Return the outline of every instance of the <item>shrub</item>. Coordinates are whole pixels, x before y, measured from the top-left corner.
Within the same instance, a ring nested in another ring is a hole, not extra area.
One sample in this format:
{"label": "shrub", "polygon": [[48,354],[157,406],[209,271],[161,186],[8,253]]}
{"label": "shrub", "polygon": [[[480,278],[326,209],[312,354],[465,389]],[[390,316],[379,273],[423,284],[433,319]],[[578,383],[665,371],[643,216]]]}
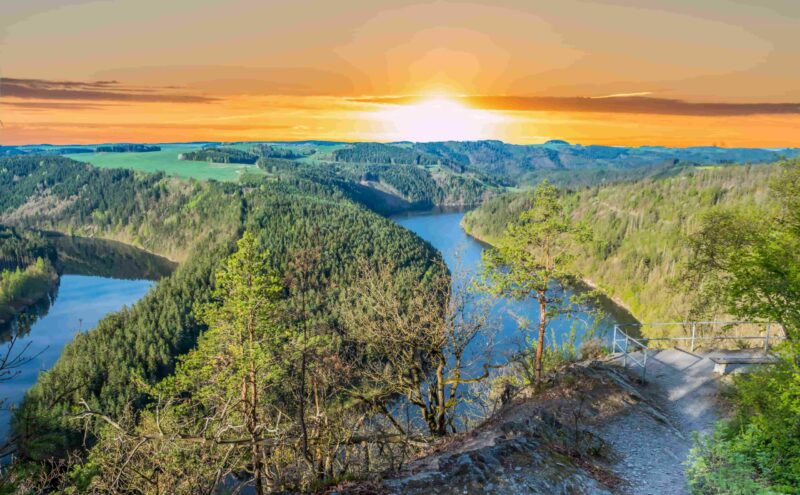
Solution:
{"label": "shrub", "polygon": [[781,359],[777,364],[735,378],[731,401],[734,407],[734,414],[731,421],[720,423],[712,436],[698,440],[689,460],[687,473],[694,492],[703,494],[732,493],[800,493],[800,369],[796,360],[798,346],[787,344],[781,351]]}

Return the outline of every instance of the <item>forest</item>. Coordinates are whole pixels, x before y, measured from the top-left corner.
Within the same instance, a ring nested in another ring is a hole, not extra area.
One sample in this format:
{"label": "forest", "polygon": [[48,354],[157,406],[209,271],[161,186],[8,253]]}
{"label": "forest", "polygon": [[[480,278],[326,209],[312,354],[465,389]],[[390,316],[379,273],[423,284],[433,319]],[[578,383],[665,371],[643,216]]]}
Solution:
{"label": "forest", "polygon": [[[94,151],[99,152],[124,153],[139,152],[153,152],[162,150],[160,146],[131,143],[122,143],[124,144],[105,145],[97,146]],[[71,151],[61,151],[61,153],[68,153]]]}
{"label": "forest", "polygon": [[[332,360],[345,359],[355,366],[353,344],[343,339],[336,308],[361,270],[391,262],[417,284],[444,273],[432,248],[395,224],[347,200],[340,190],[304,179],[276,182],[253,178],[241,186],[227,184],[186,182],[157,175],[141,175],[127,171],[95,169],[66,159],[14,158],[4,160],[2,167],[18,178],[14,196],[5,196],[3,219],[19,226],[83,233],[122,239],[160,253],[185,260],[173,275],[162,280],[147,296],[130,309],[107,316],[94,330],[81,334],[67,346],[55,367],[41,377],[19,408],[13,424],[20,472],[66,461],[85,449],[87,432],[90,445],[102,441],[103,424],[96,422],[90,427],[70,420],[71,414],[85,405],[117,419],[135,417],[148,408],[160,407],[150,388],[172,374],[182,357],[198,344],[198,338],[208,326],[195,309],[212,298],[215,280],[223,260],[235,250],[235,241],[244,231],[253,232],[260,252],[269,253],[265,268],[289,278],[303,277],[299,289],[294,282],[282,286],[283,316],[287,324],[297,320],[299,311],[313,326],[313,337]],[[41,201],[64,201],[61,208],[43,210],[35,206]],[[313,259],[297,267],[297,254],[308,250]],[[92,469],[90,464],[69,469]]]}
{"label": "forest", "polygon": [[[596,186],[571,190],[565,199],[575,220],[590,226],[593,232],[591,247],[577,263],[583,278],[630,310],[638,320],[648,322],[667,321],[683,321],[691,315],[693,297],[673,285],[691,254],[685,239],[699,227],[704,214],[712,208],[722,206],[744,210],[761,211],[769,207],[769,182],[782,170],[780,165],[746,165],[741,166],[695,167],[681,169],[664,177],[625,182],[607,186]],[[493,198],[465,216],[463,226],[468,233],[489,243],[495,242],[510,222],[530,206],[531,193],[521,192]]]}
{"label": "forest", "polygon": [[259,166],[270,174],[290,180],[300,177],[304,177],[321,184],[328,184],[347,192],[351,199],[362,203],[369,208],[384,214],[391,214],[410,209],[422,209],[445,205],[475,205],[499,191],[498,186],[475,175],[455,174],[445,169],[437,170],[430,170],[414,165],[374,165],[357,163],[311,162],[302,162],[272,158],[263,158],[258,161]]}
{"label": "forest", "polygon": [[56,254],[54,246],[39,233],[11,228],[0,225],[0,323],[6,322],[30,305],[47,296],[52,291],[58,280],[55,268]]}
{"label": "forest", "polygon": [[178,160],[196,161],[202,161],[214,163],[231,163],[252,164],[256,163],[258,156],[252,153],[234,148],[226,147],[209,147],[195,151],[191,151],[179,154]]}
{"label": "forest", "polygon": [[[730,411],[717,422],[712,435],[697,436],[686,464],[686,475],[691,494],[771,494],[796,493],[800,485],[797,419],[800,396],[798,367],[800,318],[798,276],[800,269],[800,160],[790,160],[780,164],[733,167],[706,167],[666,178],[558,192],[573,225],[584,225],[589,234],[584,240],[583,256],[570,257],[568,273],[597,285],[626,304],[644,321],[764,321],[778,323],[787,337],[773,350],[774,363],[728,379],[723,394]],[[569,225],[539,216],[538,227],[528,222],[542,201],[541,186],[536,191],[497,197],[463,218],[465,229],[497,246],[492,251],[501,255],[513,248],[515,236],[526,228],[547,230],[549,225]],[[526,260],[524,253],[514,252],[515,260]],[[553,255],[564,260],[561,250]],[[523,283],[514,278],[512,286]]]}
{"label": "forest", "polygon": [[[735,295],[725,298],[733,276],[753,276],[737,243],[699,241],[724,238],[732,222],[752,222],[756,214],[772,219],[789,241],[769,245],[770,252],[791,252],[794,208],[785,189],[797,182],[791,164],[691,166],[679,164],[650,168],[644,176],[615,183],[556,189],[544,181],[534,190],[500,194],[504,187],[475,172],[456,173],[439,165],[325,162],[298,157],[261,156],[257,162],[266,175],[245,174],[237,183],[205,182],[121,169],[102,169],[57,156],[14,156],[0,159],[0,221],[2,229],[3,296],[21,297],[58,266],[59,238],[38,233],[48,231],[122,241],[181,263],[133,307],[105,316],[95,328],[76,336],[50,371],[42,373],[13,416],[11,443],[0,447],[0,455],[14,455],[13,467],[4,471],[0,487],[9,493],[73,491],[80,493],[211,493],[228,484],[250,484],[257,492],[322,490],[352,478],[365,479],[395,469],[439,439],[459,432],[460,389],[490,377],[464,371],[465,348],[490,324],[486,315],[470,313],[472,290],[452,287],[447,268],[433,247],[379,214],[443,204],[481,204],[463,219],[467,232],[496,246],[485,253],[486,279],[507,298],[538,294],[542,329],[560,307],[550,290],[559,283],[582,278],[630,308],[635,316],[649,320],[722,315],[773,318],[792,330],[794,313],[779,314],[755,300],[750,307],[731,306]],[[735,452],[760,452],[737,427],[758,428],[759,441],[771,441],[791,427],[760,405],[768,401],[758,390],[795,376],[783,366],[779,375],[760,376],[737,385],[737,423],[720,424],[717,436],[696,447],[691,482],[714,487],[744,473],[757,473],[759,486],[796,483],[793,467],[782,464],[779,474],[764,475],[765,465],[742,462]],[[578,353],[547,348],[541,338],[516,357],[523,383],[540,384],[562,357]],[[419,422],[402,419],[395,408],[400,397],[416,412]],[[767,239],[755,225],[746,229],[757,253]],[[771,453],[773,461],[793,447],[787,442]],[[691,266],[705,277],[691,282],[685,275]],[[795,406],[788,400],[768,407],[786,411]],[[709,466],[719,466],[728,477],[720,481]],[[686,284],[704,289],[689,299]],[[729,251],[709,252],[708,245]]]}
{"label": "forest", "polygon": [[313,147],[306,145],[290,146],[279,146],[267,144],[260,144],[252,147],[250,151],[260,157],[269,158],[296,159],[312,156],[317,150]]}

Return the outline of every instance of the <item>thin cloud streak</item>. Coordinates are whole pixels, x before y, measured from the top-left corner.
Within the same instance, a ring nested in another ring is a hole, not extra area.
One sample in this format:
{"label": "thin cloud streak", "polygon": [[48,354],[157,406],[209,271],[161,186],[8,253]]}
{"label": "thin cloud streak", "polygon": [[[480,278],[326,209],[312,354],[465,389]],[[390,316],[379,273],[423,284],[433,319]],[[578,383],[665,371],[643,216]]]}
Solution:
{"label": "thin cloud streak", "polygon": [[624,97],[628,97],[647,96],[652,94],[652,91],[640,91],[642,92],[619,93],[600,96],[589,97],[595,99],[617,98]]}
{"label": "thin cloud streak", "polygon": [[67,101],[63,102],[57,101],[26,101],[28,100],[16,101],[0,100],[0,106],[4,106],[28,110],[42,111],[59,110],[96,110],[110,108],[118,106],[118,104],[71,102]]}
{"label": "thin cloud streak", "polygon": [[[754,103],[690,102],[684,100],[638,96],[629,96],[622,94],[611,97],[542,97],[477,95],[455,97],[461,102],[474,108],[488,110],[511,111],[536,111],[590,113],[617,113],[686,116],[738,116],[761,115],[781,115],[800,114],[800,103]],[[402,105],[415,103],[425,99],[417,96],[359,98],[352,101],[393,105]]]}
{"label": "thin cloud streak", "polygon": [[219,100],[216,98],[200,95],[181,93],[170,87],[146,87],[126,86],[114,80],[90,82],[11,78],[1,78],[0,83],[0,97],[30,100],[106,101],[129,102],[145,103],[149,102],[162,103],[207,103]]}

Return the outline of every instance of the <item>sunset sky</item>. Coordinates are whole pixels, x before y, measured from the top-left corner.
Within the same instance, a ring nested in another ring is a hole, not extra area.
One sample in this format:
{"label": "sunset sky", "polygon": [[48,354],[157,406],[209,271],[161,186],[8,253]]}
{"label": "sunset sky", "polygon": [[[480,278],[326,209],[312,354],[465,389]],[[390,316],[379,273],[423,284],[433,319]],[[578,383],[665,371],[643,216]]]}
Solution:
{"label": "sunset sky", "polygon": [[552,138],[587,144],[646,145],[800,146],[800,0],[688,0],[512,1],[484,3],[376,1],[295,1],[125,0],[120,1],[16,0],[0,2],[0,144],[326,139],[353,141],[496,139],[517,143],[538,143]]}

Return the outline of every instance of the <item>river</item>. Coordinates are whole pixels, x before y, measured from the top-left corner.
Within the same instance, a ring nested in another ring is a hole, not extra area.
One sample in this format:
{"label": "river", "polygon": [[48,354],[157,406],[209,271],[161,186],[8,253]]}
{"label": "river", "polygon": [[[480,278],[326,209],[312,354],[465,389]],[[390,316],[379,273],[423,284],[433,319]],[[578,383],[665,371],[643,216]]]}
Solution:
{"label": "river", "polygon": [[[461,277],[474,278],[481,268],[481,254],[487,245],[467,235],[459,225],[465,213],[461,211],[434,210],[430,212],[405,214],[392,217],[397,223],[415,233],[441,252],[451,272]],[[487,343],[493,350],[490,360],[495,364],[505,362],[509,354],[528,344],[527,340],[535,336],[535,327],[539,317],[538,305],[535,300],[518,301],[501,298],[492,302],[491,314],[497,322],[497,329],[487,342],[478,342],[485,347]],[[606,298],[600,298],[593,306],[557,318],[550,322],[546,336],[548,345],[560,345],[574,337],[576,345],[589,331],[601,338],[607,337],[614,324],[621,321],[629,322],[632,318]],[[521,327],[520,322],[533,322],[533,333]]]}
{"label": "river", "polygon": [[[106,315],[132,305],[148,292],[157,279],[171,272],[175,265],[165,259],[123,244],[104,240],[57,236],[52,239],[57,248],[60,277],[56,290],[46,299],[28,309],[24,315],[0,327],[0,358],[8,354],[13,357],[23,350],[26,360],[13,370],[11,378],[0,382],[0,398],[3,402],[0,408],[0,441],[7,436],[13,407],[20,402],[29,388],[35,384],[39,373],[48,370],[55,364],[64,348],[78,333],[92,328]],[[13,336],[17,338],[11,349]]]}
{"label": "river", "polygon": [[[14,351],[24,350],[32,359],[16,369],[17,374],[13,379],[0,382],[0,398],[5,399],[0,410],[0,439],[6,438],[11,414],[10,408],[19,403],[28,389],[35,384],[38,374],[53,366],[65,346],[77,333],[94,327],[102,317],[125,306],[130,306],[144,296],[158,278],[170,272],[175,266],[164,259],[119,243],[89,239],[62,237],[56,240],[62,265],[62,275],[57,289],[50,299],[32,310],[32,324],[21,326],[18,321],[0,328],[0,356],[5,355],[12,335],[17,335]],[[487,246],[468,236],[459,226],[464,212],[433,211],[424,213],[412,213],[392,217],[398,224],[412,231],[440,251],[453,274],[471,279],[480,271],[481,253]],[[501,299],[491,302],[491,314],[497,322],[497,329],[474,342],[471,352],[476,369],[488,360],[494,364],[504,364],[511,353],[528,344],[533,335],[521,322],[538,322],[538,307],[534,301],[516,301]],[[605,310],[607,314],[598,318],[591,312],[581,311],[554,319],[548,327],[548,344],[561,344],[574,336],[576,345],[589,329],[601,336],[611,329],[622,313],[609,301],[601,300],[596,308]]]}

